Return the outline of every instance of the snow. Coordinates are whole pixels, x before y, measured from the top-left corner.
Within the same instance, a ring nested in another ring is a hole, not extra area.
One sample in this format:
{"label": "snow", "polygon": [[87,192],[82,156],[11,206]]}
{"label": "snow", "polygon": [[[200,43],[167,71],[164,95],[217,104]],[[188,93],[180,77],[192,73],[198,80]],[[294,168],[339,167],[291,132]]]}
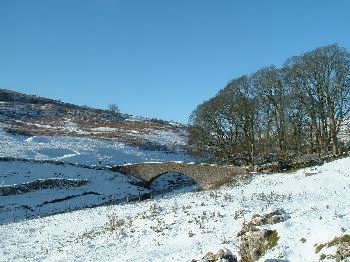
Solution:
{"label": "snow", "polygon": [[[237,182],[214,191],[188,192],[181,194],[172,194],[145,201],[120,205],[113,205],[81,210],[47,217],[0,225],[0,261],[177,261],[186,261],[203,256],[206,252],[226,248],[230,249],[234,254],[238,253],[239,240],[236,236],[245,221],[249,221],[255,213],[265,213],[282,207],[290,216],[290,220],[267,227],[277,230],[280,238],[276,247],[269,251],[260,261],[271,258],[278,258],[290,261],[319,261],[319,254],[315,254],[315,244],[325,243],[334,238],[350,231],[350,157],[329,163],[317,168],[319,172],[310,176],[305,176],[305,170],[288,173],[250,176]],[[124,221],[112,230],[109,222],[113,217],[115,221]],[[299,241],[305,237],[306,242]]]}
{"label": "snow", "polygon": [[11,157],[31,159],[50,160],[64,160],[65,162],[89,164],[112,165],[127,163],[135,163],[149,161],[193,161],[193,159],[185,153],[181,151],[161,151],[147,150],[140,148],[126,145],[117,141],[109,140],[100,140],[81,137],[57,136],[52,137],[48,136],[40,136],[28,137],[20,135],[11,135],[0,129],[0,157]]}
{"label": "snow", "polygon": [[[51,215],[57,213],[110,203],[111,201],[120,202],[136,199],[150,192],[151,190],[135,185],[141,181],[134,178],[125,176],[119,173],[104,170],[88,169],[77,166],[67,165],[71,163],[105,167],[117,164],[167,160],[189,160],[193,159],[181,151],[154,151],[125,145],[116,141],[64,136],[30,136],[9,134],[0,128],[0,168],[0,190],[17,184],[22,185],[35,181],[62,178],[66,180],[77,179],[90,181],[87,185],[71,188],[48,188],[18,195],[2,196],[0,200],[0,224],[41,216]],[[155,181],[154,191],[161,192],[172,188],[167,186],[167,181],[163,179],[163,183]],[[24,161],[20,159],[31,160],[47,160],[63,162],[68,164],[43,163],[32,161]],[[8,157],[18,159],[17,161],[5,161]]]}
{"label": "snow", "polygon": [[[239,239],[236,235],[244,224],[256,213],[266,213],[282,207],[291,217],[287,221],[266,227],[277,230],[280,238],[277,246],[268,252],[260,261],[272,258],[279,258],[291,261],[319,261],[320,254],[315,254],[315,245],[327,242],[336,237],[350,232],[350,158],[335,161],[322,166],[304,169],[295,172],[266,175],[253,173],[238,181],[214,191],[200,191],[194,179],[174,173],[167,173],[157,179],[147,188],[142,187],[137,179],[98,167],[112,165],[143,162],[154,163],[173,161],[180,163],[194,161],[191,157],[180,151],[154,151],[126,145],[116,141],[64,136],[26,136],[9,134],[0,129],[0,157],[9,157],[42,160],[62,161],[67,164],[44,163],[32,161],[0,161],[0,190],[18,185],[28,186],[34,182],[65,181],[77,183],[87,181],[77,186],[53,186],[0,197],[0,261],[190,261],[194,258],[199,258],[209,251],[216,251],[220,248],[228,248],[238,256]],[[146,135],[131,131],[136,136],[141,136],[148,141],[166,145],[173,144],[186,145],[186,135],[172,130],[152,130]],[[127,203],[130,199],[136,199],[151,192],[158,193],[154,199]],[[76,124],[66,119],[65,129],[80,132]],[[113,132],[112,128],[96,127],[94,132]],[[70,163],[97,165],[97,167],[88,169]],[[111,229],[111,218],[120,222],[118,227]],[[306,238],[306,243],[301,242],[301,238]],[[50,127],[36,124],[39,127]]]}
{"label": "snow", "polygon": [[35,126],[41,128],[52,129],[56,129],[58,128],[50,125],[35,124],[32,124]]}
{"label": "snow", "polygon": [[[88,183],[81,186],[64,188],[60,187],[55,187],[38,190],[33,190],[33,192],[4,196],[0,196],[0,224],[21,220],[22,219],[53,214],[85,207],[100,205],[114,201],[136,198],[141,194],[149,192],[147,189],[134,185],[138,180],[134,178],[125,176],[119,173],[102,170],[89,169],[68,165],[60,165],[49,163],[42,163],[23,161],[0,161],[0,190],[5,187],[19,185],[25,185],[33,181],[46,181],[59,178],[67,181],[78,180],[83,181],[87,179]],[[67,197],[71,198],[63,201],[56,201]]]}
{"label": "snow", "polygon": [[94,128],[89,129],[94,132],[111,132],[118,131],[118,128],[102,127],[98,127]]}
{"label": "snow", "polygon": [[178,145],[186,145],[187,143],[187,135],[185,131],[183,130],[182,132],[170,130],[150,130],[150,134],[146,135],[143,135],[144,138],[149,141],[158,143],[162,145],[167,145],[171,144]]}

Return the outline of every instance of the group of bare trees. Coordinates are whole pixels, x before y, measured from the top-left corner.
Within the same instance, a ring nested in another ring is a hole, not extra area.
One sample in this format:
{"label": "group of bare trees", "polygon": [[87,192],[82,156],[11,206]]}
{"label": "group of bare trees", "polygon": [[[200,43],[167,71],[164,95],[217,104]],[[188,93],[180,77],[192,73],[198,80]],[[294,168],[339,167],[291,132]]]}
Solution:
{"label": "group of bare trees", "polygon": [[350,53],[337,45],[329,45],[288,59],[282,68],[272,66],[261,69],[248,76],[242,76],[232,81],[214,97],[198,106],[191,116],[190,143],[196,153],[222,162],[231,163],[238,159],[268,159],[272,154],[280,159],[287,159],[296,155],[313,153],[324,154],[332,153],[337,156],[342,145],[338,138],[338,133],[349,116],[350,108]]}

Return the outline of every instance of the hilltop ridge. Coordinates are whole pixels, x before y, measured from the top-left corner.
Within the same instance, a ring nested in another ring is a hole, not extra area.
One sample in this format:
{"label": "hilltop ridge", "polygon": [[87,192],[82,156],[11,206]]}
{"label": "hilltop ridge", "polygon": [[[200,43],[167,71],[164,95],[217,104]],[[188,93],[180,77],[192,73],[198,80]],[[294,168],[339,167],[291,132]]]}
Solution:
{"label": "hilltop ridge", "polygon": [[185,125],[178,123],[155,119],[150,119],[134,116],[124,113],[114,112],[110,110],[98,109],[86,106],[80,106],[48,98],[25,94],[6,89],[0,89],[0,124],[7,132],[33,136],[33,135],[64,136],[79,136],[106,139],[112,139],[129,145],[145,147],[155,149],[166,150],[184,147],[187,143],[187,131]]}

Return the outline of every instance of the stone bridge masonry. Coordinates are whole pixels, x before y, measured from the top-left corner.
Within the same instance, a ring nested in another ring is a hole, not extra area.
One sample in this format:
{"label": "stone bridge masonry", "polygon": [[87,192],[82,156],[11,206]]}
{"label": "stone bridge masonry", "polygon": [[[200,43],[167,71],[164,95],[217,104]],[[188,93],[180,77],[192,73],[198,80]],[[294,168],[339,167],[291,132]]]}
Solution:
{"label": "stone bridge masonry", "polygon": [[153,180],[162,175],[169,172],[176,172],[191,177],[204,189],[212,189],[228,182],[235,176],[236,176],[248,173],[244,168],[233,166],[225,166],[201,163],[200,164],[196,163],[170,162],[146,162],[144,163],[130,164],[114,166],[110,169],[113,171],[119,172],[123,174],[139,178],[148,184],[150,184]]}

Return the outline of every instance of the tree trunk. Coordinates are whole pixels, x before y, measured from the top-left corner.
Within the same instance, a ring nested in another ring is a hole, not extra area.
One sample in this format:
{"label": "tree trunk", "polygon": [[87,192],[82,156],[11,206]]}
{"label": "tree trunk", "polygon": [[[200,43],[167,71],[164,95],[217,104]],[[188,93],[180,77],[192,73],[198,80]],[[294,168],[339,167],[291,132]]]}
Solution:
{"label": "tree trunk", "polygon": [[334,155],[338,155],[338,148],[337,137],[336,124],[335,119],[333,106],[330,103],[328,106],[328,110],[330,123],[330,127],[331,137],[333,145],[332,146],[332,150]]}

